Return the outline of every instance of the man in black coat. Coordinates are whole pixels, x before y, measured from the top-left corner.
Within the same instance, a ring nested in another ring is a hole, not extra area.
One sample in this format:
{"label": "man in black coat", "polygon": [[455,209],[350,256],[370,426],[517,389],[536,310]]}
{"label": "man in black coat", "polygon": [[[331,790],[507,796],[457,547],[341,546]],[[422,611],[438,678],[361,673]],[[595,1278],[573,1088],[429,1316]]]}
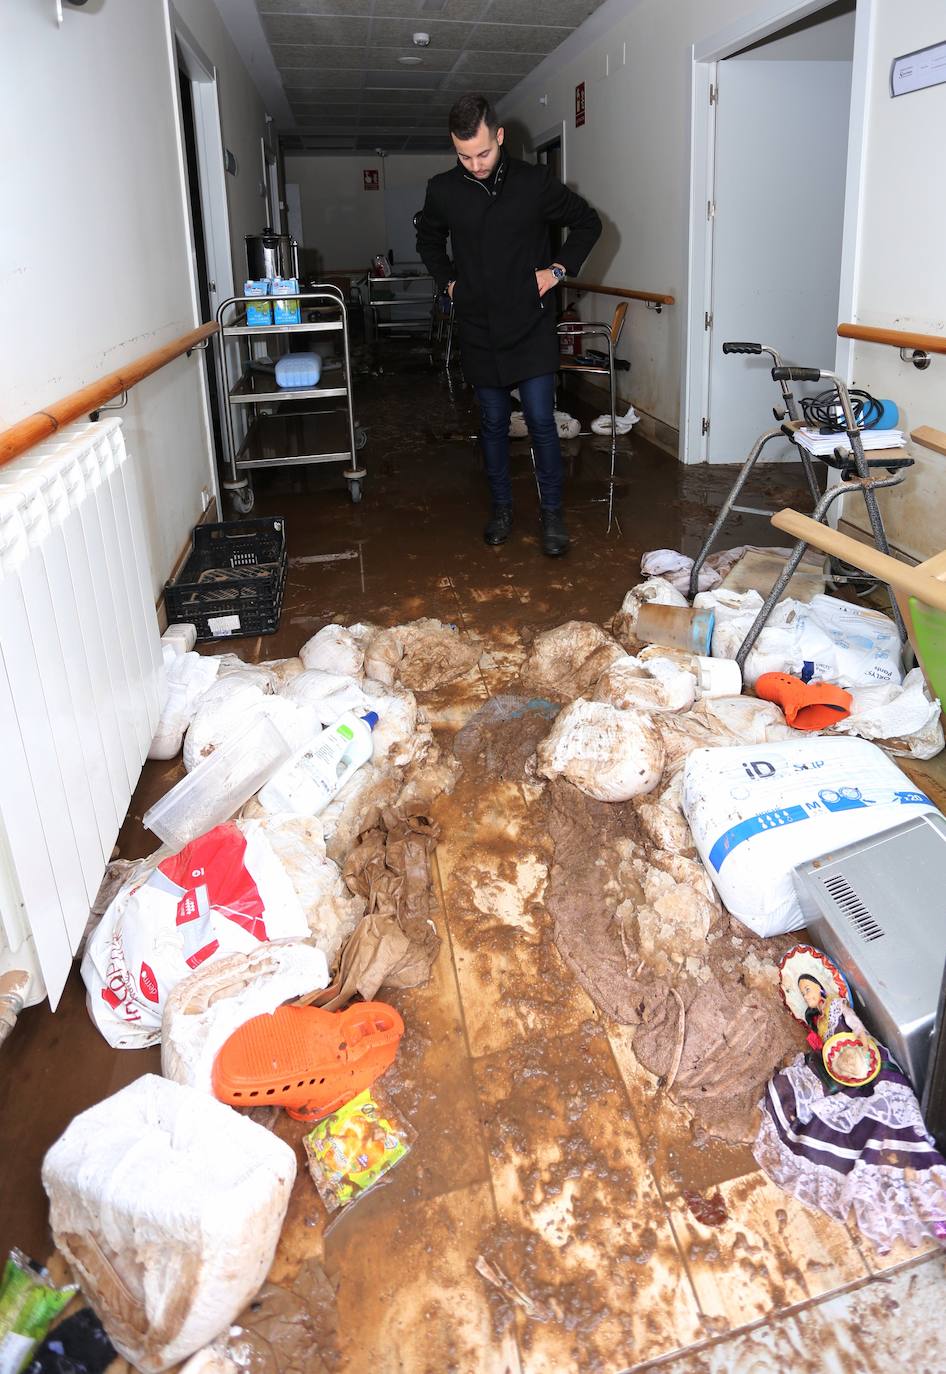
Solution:
{"label": "man in black coat", "polygon": [[[474,386],[481,413],[480,434],[493,509],[483,536],[488,544],[502,544],[509,536],[512,518],[508,431],[513,387],[517,388],[532,444],[540,493],[542,548],[549,557],[566,553],[569,540],[561,510],[562,458],[554,411],[555,387],[560,355],[553,301],[544,299],[562,277],[575,275],[601,233],[600,218],[587,202],[563,185],[546,166],[529,164],[509,156],[503,146],[504,132],[491,105],[480,95],[464,95],[449,114],[449,127],[458,158],[457,166],[431,179],[417,232],[417,251],[438,285],[453,301],[465,377]],[[570,231],[555,263],[551,261],[549,225],[565,225]],[[446,252],[449,234],[452,258]]]}

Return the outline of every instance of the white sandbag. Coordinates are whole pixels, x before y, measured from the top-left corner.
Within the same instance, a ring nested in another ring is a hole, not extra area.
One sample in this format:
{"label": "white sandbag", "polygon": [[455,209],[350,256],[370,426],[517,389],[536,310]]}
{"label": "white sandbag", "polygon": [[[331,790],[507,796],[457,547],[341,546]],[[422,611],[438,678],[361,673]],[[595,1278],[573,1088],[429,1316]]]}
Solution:
{"label": "white sandbag", "polygon": [[851,715],[830,730],[830,734],[851,734],[876,741],[890,754],[929,760],[944,749],[944,740],[939,699],[931,698],[921,669],[915,667],[906,677],[901,686],[890,684],[853,689]]}
{"label": "white sandbag", "polygon": [[563,776],[588,795],[602,801],[624,801],[651,792],[660,780],[665,758],[663,742],[651,716],[642,712],[618,710],[612,706],[579,698],[560,712],[550,732],[537,749],[538,771],[548,778]]}
{"label": "white sandbag", "polygon": [[380,718],[372,733],[373,763],[407,766],[426,745],[430,737],[430,729],[426,726],[419,727],[417,702],[413,692],[397,683],[387,687],[366,678],[361,687],[369,710],[374,710]]}
{"label": "white sandbag", "polygon": [[620,645],[596,624],[586,621],[570,621],[536,635],[522,671],[523,680],[535,691],[569,701],[592,691],[604,671],[616,660],[624,656]]}
{"label": "white sandbag", "polygon": [[276,674],[265,664],[248,664],[233,652],[216,656],[218,665],[218,677],[222,679],[233,674],[238,674],[243,682],[256,684],[264,693],[271,693],[276,690]]}
{"label": "white sandbag", "polygon": [[263,661],[258,666],[269,673],[274,683],[274,691],[279,692],[295,677],[304,672],[304,666],[301,659],[297,655],[292,657]]}
{"label": "white sandbag", "polygon": [[175,854],[162,858],[143,880],[140,873],[121,887],[90,938],[81,965],[90,1016],[107,1041],[115,1048],[143,1048],[160,1040],[161,1019],[167,996],[185,976],[211,959],[233,952],[249,952],[268,940],[309,934],[308,920],[292,883],[258,820],[219,825]]}
{"label": "white sandbag", "polygon": [[162,1018],[161,1063],[163,1077],[212,1096],[212,1067],[217,1054],[231,1034],[256,1015],[270,1014],[285,1003],[326,987],[329,982],[328,965],[324,953],[300,939],[271,942],[247,954],[233,954],[204,966],[181,981],[169,995]]}
{"label": "white sandbag", "polygon": [[357,679],[352,676],[318,669],[308,669],[292,677],[280,690],[279,695],[298,704],[317,705],[326,698],[337,692],[357,684]]}
{"label": "white sandbag", "polygon": [[594,691],[594,700],[608,703],[619,709],[633,709],[647,711],[683,711],[692,706],[696,698],[696,679],[694,674],[681,668],[678,662],[666,657],[654,657],[646,662],[630,654],[615,660],[600,677]]}
{"label": "white sandbag", "polygon": [[365,648],[365,659],[364,666],[366,677],[389,686],[395,683],[398,671],[404,655],[404,647],[394,627],[378,631],[368,639]]}
{"label": "white sandbag", "polygon": [[338,865],[326,855],[325,833],[321,818],[310,816],[303,817],[283,812],[260,817],[260,826],[289,879],[306,918],[310,939],[324,955],[330,969],[334,968],[341,949],[365,911],[365,900],[352,894],[343,880]]}
{"label": "white sandbag", "polygon": [[303,645],[299,655],[306,670],[316,669],[345,676],[358,676],[363,669],[364,653],[363,647],[349,630],[342,626],[331,624],[323,627]]}
{"label": "white sandbag", "polygon": [[820,737],[764,744],[694,750],[684,765],[683,806],[701,857],[727,909],[760,937],[768,937],[800,928],[805,922],[794,891],[792,871],[797,864],[886,829],[909,817],[937,810],[932,803],[878,747],[864,740]]}
{"label": "white sandbag", "polygon": [[323,726],[334,724],[341,716],[347,713],[362,715],[372,709],[360,684],[352,679],[347,685],[316,702],[316,708]]}
{"label": "white sandbag", "polygon": [[242,674],[232,673],[220,678],[205,692],[198,705],[184,741],[184,766],[189,771],[211,754],[221,741],[251,712],[260,706],[264,698],[264,693],[256,682],[243,680]]}
{"label": "white sandbag", "polygon": [[[675,550],[661,549],[647,552],[641,558],[641,573],[648,578],[662,577],[669,581],[680,592],[688,596],[690,578],[694,560]],[[736,548],[711,553],[702,565],[698,578],[697,591],[702,592],[716,588],[727,574],[746,553],[750,546],[740,546]]]}
{"label": "white sandbag", "polygon": [[[807,603],[787,598],[777,603],[747,659],[743,678],[750,687],[764,672],[784,672],[830,682],[848,688],[892,682],[898,685],[902,676],[900,639],[894,621],[879,612],[823,595],[816,595]],[[756,591],[740,593],[722,589],[697,595],[693,602],[696,608],[714,608],[716,619],[712,648],[713,657],[735,658],[764,601]]]}
{"label": "white sandbag", "polygon": [[136,1369],[151,1374],[170,1368],[219,1336],[257,1292],[272,1262],[296,1173],[295,1151],[275,1135],[210,1097],[154,1075],[146,1075],[76,1117],[45,1157],[41,1177],[50,1201],[50,1222],[55,1243],[70,1265],[114,1346]]}
{"label": "white sandbag", "polygon": [[219,667],[218,657],[190,652],[175,655],[167,670],[168,693],[148,756],[156,760],[165,760],[175,757],[181,748],[184,735],[193,720],[198,705],[217,678]]}
{"label": "white sandbag", "polygon": [[630,589],[626,594],[619,610],[614,617],[610,627],[615,637],[627,648],[636,650],[638,646],[636,631],[638,617],[641,606],[645,604],[659,604],[686,607],[688,603],[684,595],[675,588],[670,581],[660,577],[652,577]]}

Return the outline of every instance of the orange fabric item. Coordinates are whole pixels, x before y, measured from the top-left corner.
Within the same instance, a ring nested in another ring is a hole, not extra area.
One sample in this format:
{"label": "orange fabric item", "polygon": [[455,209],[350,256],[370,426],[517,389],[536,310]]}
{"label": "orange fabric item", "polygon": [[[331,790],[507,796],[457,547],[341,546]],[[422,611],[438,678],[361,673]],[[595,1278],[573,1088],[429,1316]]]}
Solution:
{"label": "orange fabric item", "polygon": [[801,731],[814,731],[828,728],[849,716],[852,698],[850,693],[830,683],[813,681],[806,684],[798,677],[787,674],[771,672],[760,676],[755,683],[755,693],[759,698],[773,702],[782,709],[788,725]]}
{"label": "orange fabric item", "polygon": [[213,1092],[218,1099],[235,1107],[284,1106],[296,1120],[321,1120],[371,1085],[393,1063],[405,1025],[395,1009],[381,1002],[357,1002],[340,1012],[329,1012],[317,1007],[281,1006],[273,1015],[263,1014],[251,1019],[228,1038],[216,1057],[213,1069]]}

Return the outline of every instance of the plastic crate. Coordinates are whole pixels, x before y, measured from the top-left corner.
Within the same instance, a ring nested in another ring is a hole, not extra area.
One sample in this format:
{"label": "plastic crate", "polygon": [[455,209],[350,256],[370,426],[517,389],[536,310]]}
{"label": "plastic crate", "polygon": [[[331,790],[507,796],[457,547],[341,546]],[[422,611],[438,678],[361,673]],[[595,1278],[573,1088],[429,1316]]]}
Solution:
{"label": "plastic crate", "polygon": [[288,565],[284,518],[276,517],[199,525],[193,530],[191,551],[177,578],[166,584],[164,594],[169,621],[194,623],[198,641],[269,634],[278,629]]}

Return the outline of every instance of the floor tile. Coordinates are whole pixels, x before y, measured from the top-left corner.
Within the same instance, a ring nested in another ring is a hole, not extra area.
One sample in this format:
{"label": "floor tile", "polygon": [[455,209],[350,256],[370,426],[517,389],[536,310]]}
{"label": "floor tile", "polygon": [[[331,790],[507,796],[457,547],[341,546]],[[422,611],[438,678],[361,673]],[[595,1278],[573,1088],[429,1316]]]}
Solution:
{"label": "floor tile", "polygon": [[464,816],[463,825],[445,828],[446,842],[438,846],[438,858],[458,980],[471,1053],[478,1058],[534,1035],[557,1035],[597,1016],[596,1008],[568,971],[552,941],[550,925],[543,903],[550,854],[547,836],[539,833],[529,805],[529,785],[494,781],[486,791],[469,796],[468,784],[462,778],[451,801],[451,814]]}
{"label": "floor tile", "polygon": [[724,1141],[700,1128],[686,1108],[675,1103],[656,1078],[639,1063],[632,1049],[634,1027],[608,1021],[606,1029],[618,1067],[627,1089],[641,1134],[645,1155],[664,1199],[681,1195],[686,1189],[709,1195],[723,1182],[757,1172],[758,1167],[747,1144]]}
{"label": "floor tile", "polygon": [[664,1208],[643,1157],[628,1102],[605,1036],[595,1025],[587,1025],[574,1035],[532,1041],[476,1061],[499,1223],[487,1254],[536,1305],[546,1321],[529,1320],[522,1311],[515,1312],[525,1374],[559,1374],[567,1370],[615,1371],[686,1345],[703,1335],[697,1308]]}
{"label": "floor tile", "polygon": [[449,1369],[469,1374],[520,1374],[514,1332],[494,1326],[492,1299],[474,1265],[494,1220],[489,1186],[476,1185],[432,1199],[421,1199],[411,1208],[390,1205],[382,1190],[361,1200],[350,1217],[343,1216],[326,1241],[326,1271],[337,1286],[339,1328],[343,1335],[341,1369],[350,1374],[373,1370],[389,1374],[442,1374]]}
{"label": "floor tile", "polygon": [[727,1214],[719,1224],[705,1224],[698,1220],[684,1196],[668,1203],[676,1236],[683,1251],[702,1311],[721,1330],[735,1328],[867,1277],[869,1272],[846,1227],[788,1196],[760,1172],[721,1184],[717,1191]]}

